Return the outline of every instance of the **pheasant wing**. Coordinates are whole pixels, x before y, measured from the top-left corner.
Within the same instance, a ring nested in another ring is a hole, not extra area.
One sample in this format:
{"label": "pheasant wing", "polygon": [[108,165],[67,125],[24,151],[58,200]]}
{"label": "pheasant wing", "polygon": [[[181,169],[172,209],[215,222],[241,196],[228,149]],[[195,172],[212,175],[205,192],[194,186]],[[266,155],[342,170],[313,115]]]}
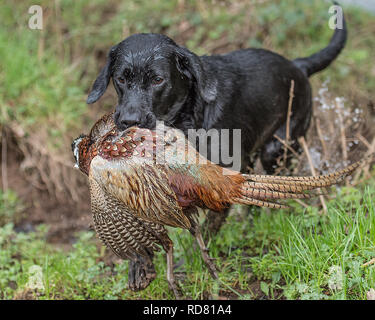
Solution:
{"label": "pheasant wing", "polygon": [[175,227],[179,227],[188,229],[191,225],[188,219],[184,214],[179,204],[175,193],[169,185],[168,180],[167,173],[164,166],[145,162],[145,161],[138,163],[134,160],[130,160],[118,159],[110,161],[98,156],[92,160],[90,168],[90,176],[107,192],[124,204],[136,216],[147,221]]}

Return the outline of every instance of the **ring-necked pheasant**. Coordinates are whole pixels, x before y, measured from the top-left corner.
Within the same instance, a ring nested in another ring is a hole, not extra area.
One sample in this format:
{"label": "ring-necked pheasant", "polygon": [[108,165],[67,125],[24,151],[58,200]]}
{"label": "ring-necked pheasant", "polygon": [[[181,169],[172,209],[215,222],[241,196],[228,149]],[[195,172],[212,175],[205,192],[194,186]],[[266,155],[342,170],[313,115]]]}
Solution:
{"label": "ring-necked pheasant", "polygon": [[339,171],[327,175],[314,177],[285,177],[262,175],[242,174],[220,167],[201,156],[188,142],[182,132],[167,127],[159,132],[133,127],[120,132],[116,128],[112,119],[112,114],[107,114],[95,123],[89,135],[82,135],[73,141],[72,147],[77,167],[89,177],[92,212],[96,232],[104,244],[122,258],[128,259],[134,264],[140,264],[139,268],[134,269],[141,273],[129,275],[129,287],[145,288],[154,278],[153,253],[161,246],[167,253],[167,280],[176,297],[179,295],[173,272],[173,245],[164,226],[180,227],[189,230],[196,239],[202,254],[203,259],[213,277],[217,278],[216,268],[209,256],[196,219],[196,207],[208,208],[219,211],[225,207],[235,203],[273,208],[282,208],[286,206],[274,201],[280,199],[308,198],[315,195],[314,189],[327,187],[337,183],[350,174],[367,159],[355,163]]}

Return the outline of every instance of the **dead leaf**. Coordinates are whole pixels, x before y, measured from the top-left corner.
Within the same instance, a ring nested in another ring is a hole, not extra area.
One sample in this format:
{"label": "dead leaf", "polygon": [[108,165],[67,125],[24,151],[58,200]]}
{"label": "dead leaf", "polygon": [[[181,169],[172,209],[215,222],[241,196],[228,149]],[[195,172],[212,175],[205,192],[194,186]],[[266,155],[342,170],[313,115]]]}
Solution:
{"label": "dead leaf", "polygon": [[363,267],[374,264],[375,262],[375,258],[374,258],[369,261],[363,264],[362,267]]}

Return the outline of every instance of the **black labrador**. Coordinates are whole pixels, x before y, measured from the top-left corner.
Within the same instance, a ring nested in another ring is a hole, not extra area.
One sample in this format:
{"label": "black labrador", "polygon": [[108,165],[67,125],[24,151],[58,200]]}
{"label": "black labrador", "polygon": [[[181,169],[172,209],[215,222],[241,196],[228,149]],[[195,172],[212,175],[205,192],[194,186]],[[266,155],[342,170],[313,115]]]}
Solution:
{"label": "black labrador", "polygon": [[133,125],[153,129],[157,120],[164,120],[168,125],[182,129],[186,134],[188,129],[241,129],[242,157],[242,169],[251,163],[248,155],[259,149],[263,168],[269,173],[273,172],[277,158],[283,151],[283,146],[273,135],[285,138],[287,110],[291,80],[294,80],[294,95],[290,125],[290,137],[297,150],[297,138],[304,135],[308,129],[312,112],[311,88],[307,77],[325,68],[337,57],[346,42],[347,32],[344,21],[344,28],[336,30],[328,46],[312,56],[291,61],[273,52],[261,49],[242,49],[225,54],[199,57],[187,49],[176,44],[172,39],[160,34],[138,34],[132,35],[110,49],[107,61],[96,80],[87,100],[89,104],[96,102],[105,92],[111,77],[118,96],[118,102],[114,116],[116,124],[120,130]]}
{"label": "black labrador", "polygon": [[[133,125],[153,129],[157,120],[163,120],[169,125],[180,129],[187,133],[188,129],[241,129],[241,141],[242,169],[251,164],[249,155],[259,151],[261,162],[267,172],[272,173],[276,164],[276,160],[283,152],[283,145],[274,137],[274,133],[285,140],[288,103],[291,81],[294,80],[294,96],[290,121],[290,137],[294,149],[299,149],[297,138],[306,134],[312,114],[312,95],[308,77],[326,68],[338,55],[344,46],[347,38],[347,28],[344,20],[343,29],[336,29],[328,47],[308,57],[289,60],[273,52],[261,49],[243,49],[220,55],[206,56],[198,56],[187,49],[178,45],[169,37],[159,34],[138,34],[132,35],[110,49],[106,63],[97,78],[87,99],[88,104],[96,102],[105,92],[111,78],[118,95],[118,102],[114,116],[115,123],[121,130]],[[130,282],[135,289],[147,286],[148,282],[138,281],[145,276],[141,261],[131,265],[132,275]],[[212,219],[213,229],[217,229],[225,217],[227,212],[221,215],[210,213],[208,219]]]}

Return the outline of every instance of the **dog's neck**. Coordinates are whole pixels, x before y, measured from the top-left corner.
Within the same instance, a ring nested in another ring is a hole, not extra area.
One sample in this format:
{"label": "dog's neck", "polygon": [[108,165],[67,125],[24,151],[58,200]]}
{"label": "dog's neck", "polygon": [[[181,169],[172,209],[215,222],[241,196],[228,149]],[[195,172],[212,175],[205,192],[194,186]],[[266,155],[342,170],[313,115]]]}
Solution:
{"label": "dog's neck", "polygon": [[183,131],[186,136],[189,129],[195,129],[197,130],[203,128],[204,118],[204,101],[198,96],[194,96],[196,94],[192,93],[186,97],[184,105],[180,109],[178,113],[174,119],[173,126]]}
{"label": "dog's neck", "polygon": [[208,103],[202,98],[198,92],[197,88],[190,88],[193,90],[189,90],[190,94],[186,97],[183,103],[176,107],[175,113],[173,111],[173,116],[169,120],[170,125],[179,129],[183,131],[186,136],[189,129],[193,129],[197,130],[202,129],[208,130],[212,128],[217,121],[220,120],[222,113],[222,109],[217,107],[216,101]]}

